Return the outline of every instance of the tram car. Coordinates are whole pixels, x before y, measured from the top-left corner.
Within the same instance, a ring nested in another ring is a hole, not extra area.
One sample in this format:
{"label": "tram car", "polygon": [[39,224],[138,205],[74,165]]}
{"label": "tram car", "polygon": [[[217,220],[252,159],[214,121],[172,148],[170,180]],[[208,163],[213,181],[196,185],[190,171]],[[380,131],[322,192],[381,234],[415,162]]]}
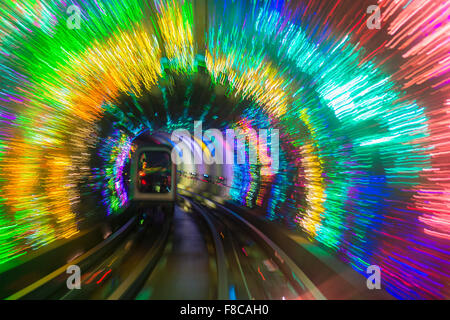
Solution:
{"label": "tram car", "polygon": [[176,191],[177,183],[176,184],[177,171],[176,164],[172,162],[171,155],[171,147],[163,145],[155,146],[141,146],[136,149],[131,158],[130,177],[130,200],[136,205],[140,207],[154,207],[160,205],[166,210],[173,211],[175,205],[177,190]]}

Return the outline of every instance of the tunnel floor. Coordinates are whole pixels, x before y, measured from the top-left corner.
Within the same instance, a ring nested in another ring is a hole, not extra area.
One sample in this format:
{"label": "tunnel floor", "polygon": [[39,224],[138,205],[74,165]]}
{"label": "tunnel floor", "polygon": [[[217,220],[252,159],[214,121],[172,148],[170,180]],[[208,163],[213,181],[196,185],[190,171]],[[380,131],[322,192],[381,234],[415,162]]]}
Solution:
{"label": "tunnel floor", "polygon": [[174,212],[173,229],[169,242],[160,261],[143,288],[138,295],[136,299],[176,299],[174,300],[183,299],[190,300],[210,298],[210,279],[209,256],[205,240],[194,216],[178,207],[176,207]]}

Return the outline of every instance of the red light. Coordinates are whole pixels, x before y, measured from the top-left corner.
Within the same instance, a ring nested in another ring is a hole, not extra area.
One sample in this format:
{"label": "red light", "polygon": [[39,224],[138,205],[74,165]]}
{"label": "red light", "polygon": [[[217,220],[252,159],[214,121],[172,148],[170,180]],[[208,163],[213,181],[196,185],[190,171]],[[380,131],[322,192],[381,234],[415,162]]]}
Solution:
{"label": "red light", "polygon": [[102,279],[100,279],[95,283],[99,284],[103,281],[106,276],[113,270],[111,269],[105,273],[101,278]]}

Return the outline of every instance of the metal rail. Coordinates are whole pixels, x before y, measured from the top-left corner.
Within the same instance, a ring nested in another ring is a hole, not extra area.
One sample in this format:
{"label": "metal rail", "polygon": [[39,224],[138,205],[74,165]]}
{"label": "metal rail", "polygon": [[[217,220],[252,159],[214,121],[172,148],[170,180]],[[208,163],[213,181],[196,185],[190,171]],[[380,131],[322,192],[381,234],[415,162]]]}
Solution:
{"label": "metal rail", "polygon": [[106,251],[111,250],[114,246],[117,243],[130,231],[137,217],[132,217],[127,223],[109,237],[87,252],[69,263],[59,268],[48,275],[35,282],[15,293],[6,298],[6,300],[29,299],[42,299],[43,296],[48,296],[51,290],[53,293],[59,287],[66,283],[51,283],[59,277],[66,273],[67,268],[71,265],[78,265],[83,264],[84,267],[94,264],[97,259]]}
{"label": "metal rail", "polygon": [[293,276],[301,281],[305,286],[314,299],[321,300],[326,300],[326,298],[313,282],[309,278],[283,250],[271,240],[263,233],[259,229],[235,212],[231,210],[219,203],[213,200],[207,198],[203,196],[187,190],[181,189],[182,190],[200,198],[210,201],[220,208],[245,225],[249,228],[270,248],[276,253],[291,271]]}
{"label": "metal rail", "polygon": [[168,239],[171,226],[172,218],[166,218],[163,225],[162,231],[156,241],[152,246],[152,247],[132,272],[125,280],[106,300],[117,300],[122,299],[129,300],[133,299],[142,287],[154,269],[159,260],[162,255]]}

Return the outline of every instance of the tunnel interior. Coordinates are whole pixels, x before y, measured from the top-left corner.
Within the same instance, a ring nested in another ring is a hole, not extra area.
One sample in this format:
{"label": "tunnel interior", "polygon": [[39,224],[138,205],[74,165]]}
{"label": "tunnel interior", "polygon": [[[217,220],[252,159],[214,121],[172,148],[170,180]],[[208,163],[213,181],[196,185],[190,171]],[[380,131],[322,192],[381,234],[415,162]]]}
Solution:
{"label": "tunnel interior", "polygon": [[[364,276],[368,267],[375,264],[383,270],[383,289],[396,298],[449,298],[449,158],[448,127],[450,122],[448,76],[449,64],[443,63],[448,42],[437,47],[441,32],[432,38],[404,39],[413,26],[400,24],[401,15],[383,15],[385,26],[379,30],[365,30],[361,20],[370,1],[338,1],[333,5],[325,1],[189,1],[167,0],[143,1],[84,1],[76,3],[81,13],[81,28],[67,28],[67,6],[61,1],[6,1],[0,4],[1,12],[13,12],[0,20],[0,224],[0,272],[13,268],[30,254],[80,234],[111,217],[119,217],[130,208],[130,160],[140,145],[171,145],[176,157],[184,159],[177,166],[177,188],[243,208],[270,224],[292,231]],[[439,7],[429,4],[436,14],[419,24],[436,26],[450,5]],[[231,130],[248,138],[243,146],[226,135]],[[394,1],[378,1],[387,12],[399,10]],[[401,1],[406,11],[418,8],[418,1]],[[429,69],[438,60],[440,68]]]}

